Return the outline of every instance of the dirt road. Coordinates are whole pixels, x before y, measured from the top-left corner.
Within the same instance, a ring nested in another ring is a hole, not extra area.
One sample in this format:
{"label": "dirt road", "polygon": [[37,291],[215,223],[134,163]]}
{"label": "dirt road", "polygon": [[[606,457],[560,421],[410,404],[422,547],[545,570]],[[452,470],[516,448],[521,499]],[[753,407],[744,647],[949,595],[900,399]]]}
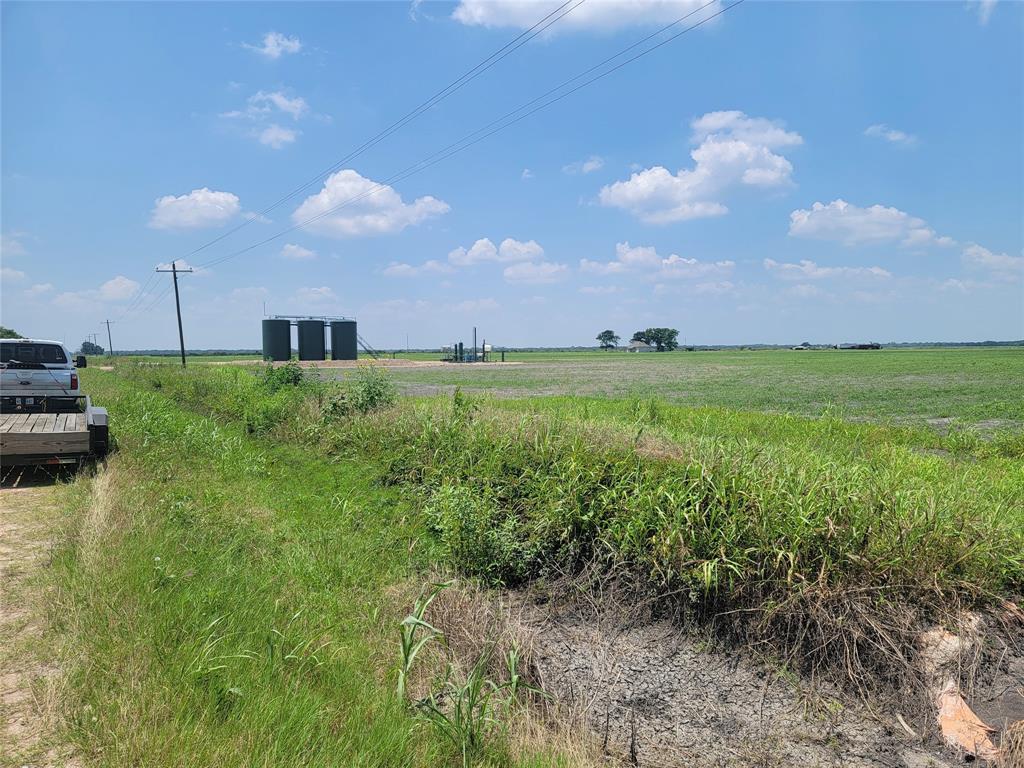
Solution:
{"label": "dirt road", "polygon": [[61,684],[60,670],[53,657],[54,644],[47,621],[45,583],[41,576],[49,561],[52,544],[60,521],[58,499],[61,488],[46,473],[5,471],[0,490],[0,729],[0,765],[39,768],[80,766],[68,748],[56,741],[55,728]]}

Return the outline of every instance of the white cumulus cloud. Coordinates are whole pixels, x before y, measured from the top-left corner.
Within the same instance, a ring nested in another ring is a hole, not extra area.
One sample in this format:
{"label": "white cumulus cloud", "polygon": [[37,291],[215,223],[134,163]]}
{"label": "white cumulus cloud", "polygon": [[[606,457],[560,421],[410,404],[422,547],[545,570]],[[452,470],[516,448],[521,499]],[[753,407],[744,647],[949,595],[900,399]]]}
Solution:
{"label": "white cumulus cloud", "polygon": [[415,277],[424,274],[449,274],[455,271],[453,267],[447,263],[436,260],[430,260],[418,266],[406,263],[396,262],[392,262],[382,270],[382,274],[388,277]]}
{"label": "white cumulus cloud", "polygon": [[275,124],[271,124],[259,132],[258,139],[261,144],[269,146],[275,149],[280,149],[289,144],[294,143],[299,133],[297,130],[284,127]]}
{"label": "white cumulus cloud", "polygon": [[7,257],[13,257],[22,256],[27,253],[27,249],[21,241],[20,236],[13,234],[0,236],[0,255]]}
{"label": "white cumulus cloud", "polygon": [[983,26],[987,25],[997,4],[997,0],[970,0],[970,5],[976,9],[980,24]]}
{"label": "white cumulus cloud", "polygon": [[568,267],[563,264],[543,261],[539,262],[525,261],[506,267],[503,271],[503,276],[506,281],[512,283],[527,283],[532,284],[553,283],[563,280],[568,274]]}
{"label": "white cumulus cloud", "polygon": [[287,36],[276,31],[272,31],[265,34],[261,44],[255,45],[243,43],[243,47],[256,52],[270,59],[277,59],[286,54],[296,54],[303,48],[299,37]]}
{"label": "white cumulus cloud", "polygon": [[302,96],[290,96],[281,90],[269,92],[261,90],[249,97],[246,108],[242,110],[234,110],[222,113],[220,117],[228,119],[241,119],[250,121],[255,125],[244,134],[255,138],[262,144],[278,149],[295,142],[301,133],[298,129],[281,126],[275,119],[285,115],[294,121],[298,121],[310,112],[310,107]]}
{"label": "white cumulus cloud", "polygon": [[916,145],[917,141],[917,137],[900,130],[892,128],[884,124],[874,124],[865,129],[864,134],[869,137],[878,138],[891,143],[908,147]]}
{"label": "white cumulus cloud", "polygon": [[140,286],[137,282],[122,275],[118,275],[103,283],[98,288],[71,292],[64,292],[54,297],[53,303],[64,308],[78,311],[95,306],[97,302],[110,303],[122,302],[132,298],[138,293]]}
{"label": "white cumulus cloud", "polygon": [[567,174],[571,175],[580,174],[587,174],[599,170],[604,167],[605,162],[603,158],[599,156],[593,155],[585,160],[579,161],[563,166],[562,171]]}
{"label": "white cumulus cloud", "polygon": [[19,281],[25,279],[26,275],[24,272],[12,268],[4,267],[0,267],[0,279],[7,281]]}
{"label": "white cumulus cloud", "polygon": [[139,283],[124,276],[119,275],[101,284],[99,291],[99,296],[102,301],[122,301],[132,298],[139,290]]}
{"label": "white cumulus cloud", "polygon": [[249,98],[249,108],[246,115],[253,116],[270,114],[275,108],[297,120],[309,111],[309,105],[302,96],[289,97],[281,91],[265,92],[261,90]]}
{"label": "white cumulus cloud", "polygon": [[[635,0],[595,0],[577,7],[551,27],[552,34],[561,31],[608,31],[637,26],[663,25],[705,5],[706,0],[646,0],[642,3]],[[559,0],[541,0],[534,2],[519,0],[462,0],[451,15],[455,20],[468,26],[529,28],[563,5]],[[704,11],[708,16],[718,10],[717,2]]]}
{"label": "white cumulus cloud", "polygon": [[316,258],[316,252],[296,244],[288,243],[281,248],[280,255],[284,258],[295,260],[310,260]]}
{"label": "white cumulus cloud", "polygon": [[329,286],[322,286],[320,287],[303,287],[298,289],[295,293],[295,297],[298,302],[302,304],[323,305],[337,303],[338,297]]}
{"label": "white cumulus cloud", "polygon": [[212,227],[222,225],[238,214],[240,210],[239,198],[230,192],[213,191],[205,187],[180,196],[168,195],[157,199],[151,214],[149,226],[158,229],[194,229]]}
{"label": "white cumulus cloud", "polygon": [[660,256],[654,247],[644,246],[632,246],[627,242],[616,244],[616,259],[605,263],[581,258],[580,270],[587,273],[602,275],[612,275],[630,273],[638,273],[654,279],[688,279],[709,276],[723,276],[729,274],[735,266],[735,262],[730,260],[704,261],[672,254],[666,257]]}
{"label": "white cumulus cloud", "polygon": [[810,209],[802,209],[791,212],[789,232],[790,236],[839,242],[849,246],[875,243],[898,242],[906,246],[955,245],[950,237],[941,237],[924,221],[896,208],[877,205],[863,208],[838,199],[827,204],[815,202]]}
{"label": "white cumulus cloud", "polygon": [[970,267],[986,270],[1003,279],[1015,281],[1024,276],[1024,256],[1014,256],[1004,253],[996,253],[979,245],[971,243],[964,248],[962,255],[963,262]]}
{"label": "white cumulus cloud", "polygon": [[769,258],[763,259],[763,265],[766,270],[773,273],[786,280],[813,280],[839,277],[850,278],[874,278],[887,279],[892,277],[890,272],[878,266],[866,267],[822,266],[810,260],[802,260],[798,263],[781,263]]}
{"label": "white cumulus cloud", "polygon": [[802,144],[802,137],[795,132],[787,131],[779,121],[750,117],[739,111],[710,112],[692,121],[692,143],[699,145],[690,153],[695,166],[673,173],[661,165],[635,172],[628,180],[616,182],[601,189],[599,199],[603,205],[625,209],[645,222],[657,224],[722,215],[729,211],[721,199],[732,189],[738,187],[776,188],[791,185],[792,163],[776,151]]}
{"label": "white cumulus cloud", "polygon": [[398,232],[448,212],[451,208],[447,203],[431,196],[420,197],[407,205],[392,187],[375,182],[350,169],[345,169],[331,175],[320,192],[307,198],[292,214],[293,223],[300,224],[314,217],[318,219],[304,226],[311,231],[336,237],[350,237],[376,235]]}
{"label": "white cumulus cloud", "polygon": [[49,283],[42,283],[40,284],[35,284],[24,291],[24,295],[31,297],[37,297],[53,290],[53,285]]}
{"label": "white cumulus cloud", "polygon": [[456,266],[470,266],[476,264],[488,262],[507,262],[528,261],[544,258],[544,249],[535,240],[519,241],[512,238],[507,238],[501,242],[500,246],[496,246],[489,238],[481,238],[468,248],[460,247],[453,250],[447,255],[450,263]]}

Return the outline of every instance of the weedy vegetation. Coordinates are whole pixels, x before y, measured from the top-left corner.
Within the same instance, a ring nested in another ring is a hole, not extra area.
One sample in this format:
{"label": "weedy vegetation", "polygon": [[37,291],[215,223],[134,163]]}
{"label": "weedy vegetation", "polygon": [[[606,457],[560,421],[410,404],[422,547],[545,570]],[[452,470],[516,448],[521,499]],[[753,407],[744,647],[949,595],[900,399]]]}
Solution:
{"label": "weedy vegetation", "polygon": [[463,395],[399,399],[392,379],[377,366],[362,367],[341,383],[321,379],[292,364],[254,371],[220,365],[181,369],[143,362],[84,372],[86,388],[115,415],[119,449],[106,473],[68,488],[68,532],[55,553],[55,616],[70,671],[66,718],[76,745],[98,765],[169,765],[187,751],[198,765],[566,765],[569,758],[551,747],[516,743],[517,701],[536,692],[517,649],[458,654],[431,615],[445,586],[437,583],[413,601],[413,589],[439,566],[499,590],[579,577],[576,590],[601,574],[629,574],[664,615],[714,628],[724,640],[757,648],[789,669],[832,676],[853,687],[899,682],[913,660],[913,634],[925,623],[946,620],[964,606],[985,611],[1024,591],[1024,437],[1019,429],[934,428],[852,420],[841,401],[813,418],[719,407],[685,407],[654,396],[496,399]]}

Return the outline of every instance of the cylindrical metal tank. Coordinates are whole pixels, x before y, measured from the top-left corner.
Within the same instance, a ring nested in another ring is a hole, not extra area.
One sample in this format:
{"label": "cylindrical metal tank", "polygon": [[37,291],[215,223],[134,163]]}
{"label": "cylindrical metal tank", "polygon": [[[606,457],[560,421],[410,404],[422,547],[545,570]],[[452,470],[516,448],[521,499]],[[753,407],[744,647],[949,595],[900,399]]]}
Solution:
{"label": "cylindrical metal tank", "polygon": [[288,361],[291,356],[291,326],[289,320],[281,319],[263,319],[262,326],[263,359],[274,361]]}
{"label": "cylindrical metal tank", "polygon": [[299,360],[325,360],[326,355],[325,346],[325,329],[323,320],[300,320],[297,322],[298,332]]}
{"label": "cylindrical metal tank", "polygon": [[345,320],[330,322],[331,360],[357,360],[357,326],[355,320]]}

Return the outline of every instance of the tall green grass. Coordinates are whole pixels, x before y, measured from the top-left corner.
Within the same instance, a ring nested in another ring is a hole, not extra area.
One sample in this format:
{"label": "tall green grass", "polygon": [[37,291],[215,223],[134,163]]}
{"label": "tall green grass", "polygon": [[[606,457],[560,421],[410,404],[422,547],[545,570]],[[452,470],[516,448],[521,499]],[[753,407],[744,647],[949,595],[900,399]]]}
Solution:
{"label": "tall green grass", "polygon": [[[399,489],[380,487],[373,462],[349,459],[339,463],[298,443],[302,435],[274,440],[271,435],[297,409],[308,409],[330,396],[313,383],[219,370],[200,372],[138,366],[113,373],[87,371],[89,393],[110,410],[119,448],[106,471],[67,489],[68,527],[54,554],[54,622],[64,650],[57,654],[66,677],[64,704],[69,736],[86,764],[106,766],[435,766],[461,762],[460,750],[409,711],[395,695],[393,639],[409,589],[432,560],[432,548],[419,516]],[[536,749],[515,754],[497,733],[479,750],[479,765],[563,765],[561,756]]]}
{"label": "tall green grass", "polygon": [[[504,587],[601,568],[630,572],[651,591],[664,596],[663,608],[726,624],[731,631],[795,660],[844,664],[866,674],[880,645],[895,657],[912,653],[911,633],[924,621],[941,620],[961,605],[984,606],[1024,590],[1024,469],[1019,432],[1006,432],[989,441],[957,430],[945,437],[927,429],[852,423],[833,411],[818,419],[711,408],[690,409],[642,398],[614,401],[574,398],[494,401],[456,396],[404,402],[395,407],[369,412],[331,406],[338,394],[330,383],[305,379],[271,392],[262,377],[242,371],[208,370],[186,374],[141,365],[121,372],[144,388],[160,391],[201,410],[238,420],[286,443],[300,443],[340,462],[369,462],[385,481],[408,492],[432,537],[431,550],[458,570]],[[898,659],[876,665],[883,675]]]}

